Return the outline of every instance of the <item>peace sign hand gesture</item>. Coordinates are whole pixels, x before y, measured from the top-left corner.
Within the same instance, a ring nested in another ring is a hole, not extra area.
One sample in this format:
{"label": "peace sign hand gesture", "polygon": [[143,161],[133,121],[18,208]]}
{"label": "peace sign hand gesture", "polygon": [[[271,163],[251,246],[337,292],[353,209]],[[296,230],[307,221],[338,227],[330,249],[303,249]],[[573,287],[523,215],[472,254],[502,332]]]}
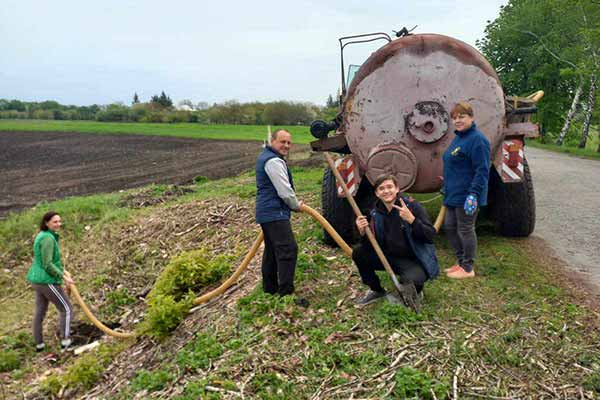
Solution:
{"label": "peace sign hand gesture", "polygon": [[414,223],[415,217],[410,210],[406,205],[401,197],[399,199],[401,205],[399,206],[394,204],[393,207],[399,210],[399,214],[402,219],[410,224]]}

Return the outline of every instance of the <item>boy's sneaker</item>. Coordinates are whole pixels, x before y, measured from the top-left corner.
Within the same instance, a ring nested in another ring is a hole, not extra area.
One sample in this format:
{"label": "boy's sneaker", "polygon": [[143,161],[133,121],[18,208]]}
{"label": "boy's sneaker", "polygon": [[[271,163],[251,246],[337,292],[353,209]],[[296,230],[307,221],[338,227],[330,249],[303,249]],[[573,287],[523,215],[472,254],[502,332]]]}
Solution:
{"label": "boy's sneaker", "polygon": [[365,306],[374,302],[386,296],[386,291],[384,290],[379,292],[377,291],[369,290],[363,297],[356,302],[357,305],[361,306]]}
{"label": "boy's sneaker", "polygon": [[36,345],[36,352],[43,352],[41,351],[45,350],[45,346],[46,347],[45,343],[41,343]]}

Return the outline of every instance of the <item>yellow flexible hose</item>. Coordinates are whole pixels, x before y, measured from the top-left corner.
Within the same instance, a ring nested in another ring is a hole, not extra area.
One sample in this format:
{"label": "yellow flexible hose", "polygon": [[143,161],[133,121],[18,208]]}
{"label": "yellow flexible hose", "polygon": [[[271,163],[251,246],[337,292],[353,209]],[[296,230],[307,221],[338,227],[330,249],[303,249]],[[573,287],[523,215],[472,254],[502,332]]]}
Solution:
{"label": "yellow flexible hose", "polygon": [[434,228],[438,234],[440,230],[442,225],[445,218],[446,212],[447,211],[446,206],[442,205],[442,206],[434,224]]}
{"label": "yellow flexible hose", "polygon": [[71,285],[70,288],[71,293],[75,298],[76,301],[80,306],[84,312],[84,313],[96,327],[108,335],[119,338],[130,338],[135,336],[135,332],[120,332],[110,329],[96,318],[91,311],[87,306],[81,297],[77,288],[75,285]]}
{"label": "yellow flexible hose", "polygon": [[[254,242],[249,251],[242,261],[240,265],[230,277],[217,288],[209,292],[194,299],[193,304],[199,305],[204,303],[223,293],[236,282],[241,275],[246,269],[258,250],[264,238],[262,232],[260,232]],[[84,302],[76,286],[71,284],[71,292],[76,301],[82,309],[84,313],[95,326],[107,335],[119,338],[130,338],[136,336],[136,332],[121,332],[111,329],[98,320]],[[335,230],[324,217],[315,210],[307,205],[303,204],[299,210],[310,215],[325,229],[347,256],[351,256],[352,249]],[[445,207],[442,207],[435,224],[437,232],[439,229],[438,224],[441,226],[445,213]]]}

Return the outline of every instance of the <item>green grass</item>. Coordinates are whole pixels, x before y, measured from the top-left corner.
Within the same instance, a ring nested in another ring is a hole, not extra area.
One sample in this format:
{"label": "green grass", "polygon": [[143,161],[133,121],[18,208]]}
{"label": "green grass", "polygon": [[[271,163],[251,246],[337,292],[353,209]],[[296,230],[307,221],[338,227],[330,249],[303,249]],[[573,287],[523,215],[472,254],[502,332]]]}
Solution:
{"label": "green grass", "polygon": [[[600,390],[600,352],[597,347],[600,331],[596,313],[578,302],[536,255],[527,239],[509,239],[494,235],[489,222],[482,221],[479,231],[478,278],[467,281],[453,281],[443,277],[428,283],[421,315],[383,301],[361,309],[355,308],[352,302],[365,290],[350,259],[337,250],[321,244],[322,230],[308,215],[294,214],[293,225],[299,248],[296,278],[297,293],[311,301],[308,310],[297,307],[292,300],[264,294],[260,287],[237,289],[247,291],[238,301],[219,308],[204,308],[187,318],[198,318],[183,324],[196,331],[194,335],[177,330],[162,343],[153,342],[159,357],[147,357],[152,363],[142,365],[132,356],[131,362],[137,366],[116,398],[131,398],[139,391],[178,390],[179,398],[221,398],[221,393],[206,389],[238,392],[243,381],[246,398],[281,399],[308,399],[322,389],[321,398],[450,398],[453,376],[460,367],[459,386],[460,398],[503,397],[534,397],[552,387],[561,398],[579,397],[579,388],[592,392]],[[65,218],[75,232],[85,229],[85,224],[93,223],[91,241],[112,227],[126,225],[141,215],[153,216],[196,201],[233,202],[247,208],[238,217],[251,221],[255,179],[251,172],[229,179],[201,182],[193,192],[146,210],[132,210],[119,204],[120,195],[78,198],[82,205],[89,201],[90,218],[83,218],[85,206],[74,207],[73,198],[61,204],[70,210]],[[96,384],[108,360],[97,355],[99,362],[87,358],[63,367],[67,377],[50,377],[44,385],[54,394],[65,378],[73,388],[83,390]],[[7,221],[0,221],[0,231],[11,252],[28,255],[31,245],[22,239],[34,234],[33,218],[29,212],[14,215]],[[319,204],[322,169],[293,168],[300,198],[312,206]],[[441,268],[450,265],[455,261],[445,237],[437,237],[436,242]],[[20,369],[27,369],[35,355],[29,350],[21,352],[15,343],[3,349],[19,352],[21,366],[14,364],[14,356],[9,357],[10,363]],[[114,296],[113,302],[119,307],[127,307],[129,293],[124,292]],[[431,216],[435,217],[440,205],[439,199],[425,205]],[[91,267],[85,280],[108,279]],[[14,309],[17,316],[26,321],[31,317],[27,309]],[[67,242],[81,242],[84,238],[72,233]],[[389,279],[381,273],[384,287],[392,287]],[[167,235],[160,239],[167,243],[177,238]],[[9,235],[11,229],[22,229],[14,238]],[[195,246],[202,246],[204,237],[199,235]],[[256,230],[256,225],[249,221],[248,230]],[[1,287],[12,287],[13,279]],[[479,396],[467,394],[470,389]]]}
{"label": "green grass", "polygon": [[[136,134],[204,139],[231,140],[262,141],[267,138],[267,126],[253,125],[205,125],[190,123],[161,124],[157,123],[122,123],[87,121],[24,120],[0,120],[0,132],[17,132],[22,131],[45,132],[66,132],[108,134]],[[306,144],[314,140],[307,126],[285,126],[277,127],[273,126],[272,129],[284,128],[293,134],[293,143]]]}
{"label": "green grass", "polygon": [[587,158],[600,160],[600,153],[593,149],[588,146],[584,149],[579,148],[565,145],[561,146],[554,144],[541,143],[536,140],[527,141],[527,146],[531,146],[533,147],[560,153],[570,154],[576,156]]}

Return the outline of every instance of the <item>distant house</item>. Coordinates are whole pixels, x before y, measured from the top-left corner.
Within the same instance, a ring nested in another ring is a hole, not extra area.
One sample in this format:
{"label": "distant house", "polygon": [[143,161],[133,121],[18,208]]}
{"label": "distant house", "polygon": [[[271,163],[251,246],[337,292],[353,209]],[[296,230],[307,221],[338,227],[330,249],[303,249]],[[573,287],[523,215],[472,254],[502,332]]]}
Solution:
{"label": "distant house", "polygon": [[181,111],[193,111],[193,108],[186,104],[181,104],[176,107],[176,110]]}

